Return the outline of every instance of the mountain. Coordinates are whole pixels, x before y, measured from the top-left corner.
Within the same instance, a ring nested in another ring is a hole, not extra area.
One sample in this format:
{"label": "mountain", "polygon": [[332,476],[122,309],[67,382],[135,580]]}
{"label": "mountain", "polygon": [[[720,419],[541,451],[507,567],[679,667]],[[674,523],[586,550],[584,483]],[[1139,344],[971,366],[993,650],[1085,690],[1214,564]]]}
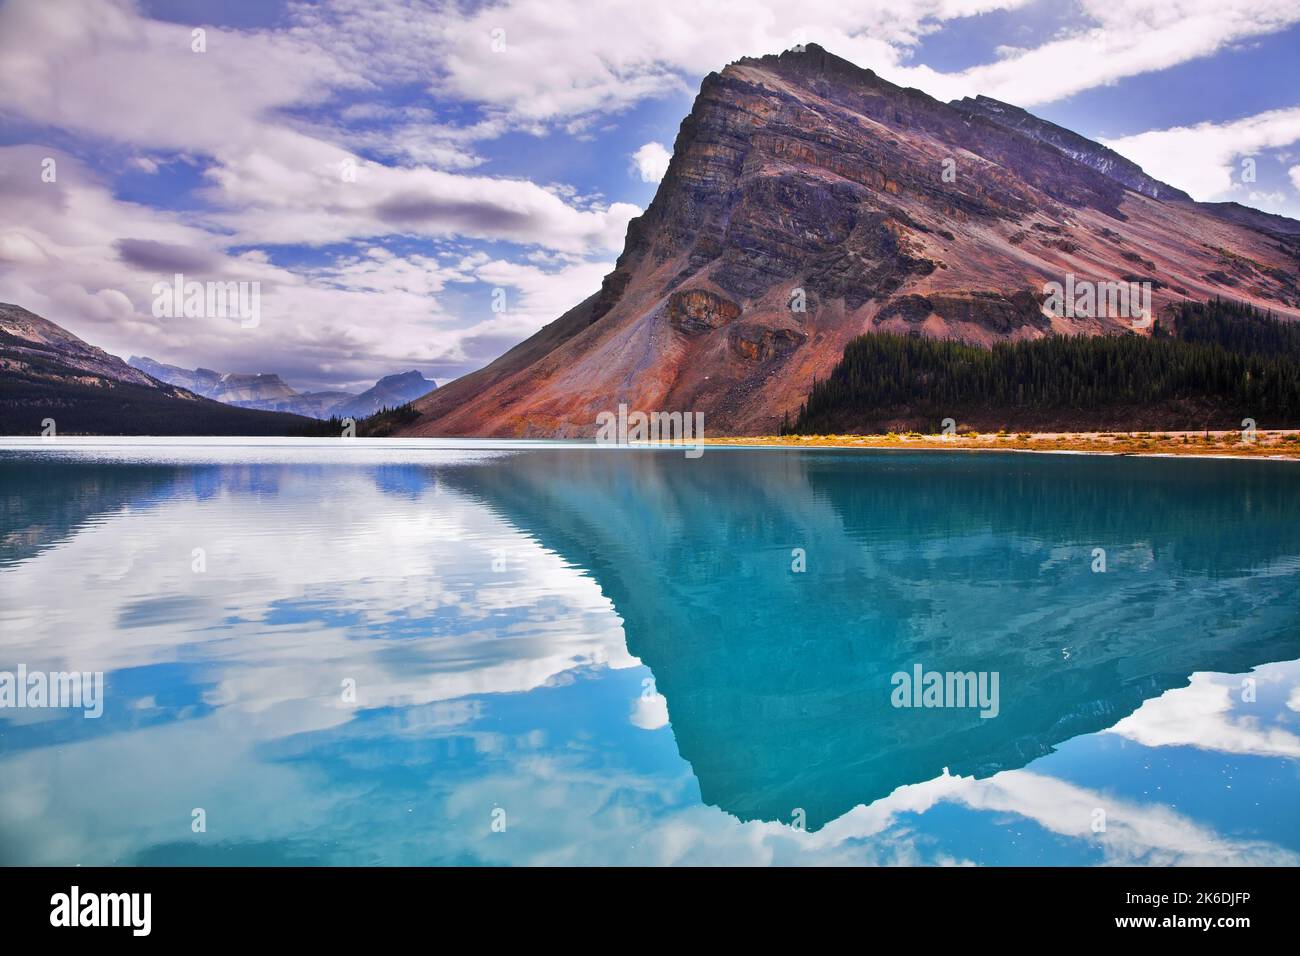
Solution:
{"label": "mountain", "polygon": [[353,393],[342,391],[328,391],[312,393],[299,393],[284,382],[276,373],[247,374],[219,372],[203,368],[190,370],[159,362],[147,357],[130,356],[128,364],[162,381],[182,387],[204,397],[235,406],[273,411],[281,411],[318,419],[327,419],[331,408],[340,402],[354,397]]}
{"label": "mountain", "polygon": [[236,408],[203,398],[184,388],[157,379],[88,343],[52,322],[16,305],[0,303],[0,435],[42,435],[47,418],[53,420],[56,434],[179,435],[301,435],[320,427],[315,421],[297,416]]}
{"label": "mountain", "polygon": [[147,357],[130,356],[128,364],[159,380],[185,388],[201,396],[239,407],[286,412],[322,420],[332,417],[362,419],[382,409],[400,406],[433,390],[437,385],[416,371],[386,376],[360,395],[343,391],[297,392],[274,373],[223,373],[201,368],[191,370],[159,362]]}
{"label": "mountain", "polygon": [[148,375],[131,367],[119,358],[89,344],[52,322],[16,305],[0,302],[0,347],[3,351],[3,369],[7,378],[23,375],[35,378],[44,375],[75,378],[87,384],[104,385],[111,383],[129,384],[147,388],[156,388],[159,384]]}
{"label": "mountain", "polygon": [[1226,220],[1253,228],[1279,232],[1289,235],[1300,235],[1300,221],[1254,209],[1234,202],[1195,203],[1187,193],[1148,175],[1136,164],[1107,147],[1086,138],[1072,131],[1035,116],[1021,108],[981,95],[952,101],[951,106],[972,116],[979,116],[994,123],[1025,134],[1054,147],[1135,192],[1158,199],[1179,201],[1195,205],[1201,211]]}
{"label": "mountain", "polygon": [[436,383],[427,379],[417,370],[382,377],[374,386],[357,396],[341,401],[331,409],[331,414],[341,418],[350,417],[359,420],[374,414],[384,408],[395,408],[425,396],[437,388]]}
{"label": "mountain", "polygon": [[222,373],[203,368],[189,370],[158,362],[146,357],[131,356],[128,360],[129,365],[165,382],[182,387],[206,398],[241,407],[264,408],[287,402],[299,395],[274,373],[243,374],[235,373]]}
{"label": "mountain", "polygon": [[1047,144],[1123,185],[1127,189],[1155,199],[1175,199],[1190,203],[1193,199],[1186,193],[1149,176],[1136,164],[1110,149],[1067,129],[1041,119],[1020,108],[983,95],[950,102],[952,107],[973,117],[978,116],[1010,129],[1015,130]]}
{"label": "mountain", "polygon": [[897,86],[810,43],[801,51],[738,61],[707,77],[676,139],[672,161],[649,208],[630,223],[623,252],[599,291],[489,365],[414,403],[417,414],[398,434],[537,437],[593,435],[597,416],[624,403],[636,410],[701,411],[712,434],[773,434],[840,361],[850,340],[872,330],[953,339],[977,346],[1054,334],[1131,332],[1132,321],[1116,317],[1062,317],[1044,308],[1044,285],[1072,275],[1092,281],[1149,282],[1156,315],[1187,299],[1229,298],[1300,319],[1300,222],[1194,202],[1102,146],[987,98],[948,104]]}
{"label": "mountain", "polygon": [[287,411],[322,420],[328,419],[337,412],[333,410],[340,403],[355,397],[354,393],[340,390],[327,390],[318,392],[295,392],[286,398],[265,400],[243,406],[272,410]]}
{"label": "mountain", "polygon": [[282,401],[292,398],[297,393],[280,379],[278,375],[270,373],[246,374],[229,373],[222,376],[219,382],[216,395],[206,396],[225,403],[251,407],[257,407],[264,403]]}
{"label": "mountain", "polygon": [[127,359],[127,364],[160,381],[175,385],[202,396],[211,398],[214,391],[218,389],[222,374],[209,369],[184,370],[178,367],[156,362],[146,357],[139,357],[132,355]]}

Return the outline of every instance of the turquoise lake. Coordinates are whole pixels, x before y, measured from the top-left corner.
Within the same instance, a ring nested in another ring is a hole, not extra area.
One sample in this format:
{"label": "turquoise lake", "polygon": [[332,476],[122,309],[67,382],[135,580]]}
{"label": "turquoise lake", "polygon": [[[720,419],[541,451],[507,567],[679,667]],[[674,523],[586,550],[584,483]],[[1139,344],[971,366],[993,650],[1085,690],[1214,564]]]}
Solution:
{"label": "turquoise lake", "polygon": [[[0,863],[13,865],[1054,864],[1300,864],[1300,470],[1292,463],[1015,454],[712,449],[693,460],[676,451],[539,443],[332,441],[197,442],[0,440],[0,672],[103,672],[103,715],[52,707],[0,707]],[[996,674],[996,715],[969,705],[897,706],[896,674]]]}

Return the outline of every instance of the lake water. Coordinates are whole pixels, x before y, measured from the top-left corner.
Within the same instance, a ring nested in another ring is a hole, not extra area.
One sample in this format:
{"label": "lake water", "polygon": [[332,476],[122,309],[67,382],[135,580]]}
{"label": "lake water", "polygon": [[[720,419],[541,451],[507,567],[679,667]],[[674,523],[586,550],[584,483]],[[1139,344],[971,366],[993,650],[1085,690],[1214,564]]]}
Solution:
{"label": "lake water", "polygon": [[[104,673],[102,716],[52,707],[0,708],[0,862],[11,864],[1300,864],[1300,472],[1294,464],[1037,455],[711,449],[695,461],[673,451],[476,442],[130,442],[60,440],[0,444],[0,671]],[[899,706],[901,678],[940,673],[942,706]],[[971,674],[989,694],[982,709],[954,699],[946,674]]]}

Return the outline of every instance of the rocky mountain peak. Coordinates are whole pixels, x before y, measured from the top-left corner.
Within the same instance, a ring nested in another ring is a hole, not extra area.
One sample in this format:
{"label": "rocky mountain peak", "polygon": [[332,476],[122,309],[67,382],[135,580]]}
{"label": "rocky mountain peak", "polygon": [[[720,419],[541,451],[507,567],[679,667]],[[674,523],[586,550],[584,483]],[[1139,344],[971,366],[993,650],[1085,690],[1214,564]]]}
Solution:
{"label": "rocky mountain peak", "polygon": [[417,370],[411,370],[407,372],[390,374],[379,379],[376,385],[380,387],[394,387],[414,385],[424,385],[426,389],[435,387],[433,382],[425,378],[422,373]]}
{"label": "rocky mountain peak", "polygon": [[1279,230],[1204,209],[1102,146],[988,98],[950,104],[902,87],[809,43],[803,50],[738,60],[706,78],[676,138],[671,163],[650,206],[629,225],[625,247],[598,293],[486,368],[421,398],[411,433],[576,437],[593,433],[596,415],[622,403],[645,409],[702,411],[719,432],[770,432],[806,398],[813,379],[827,375],[853,337],[875,329],[988,344],[1007,339],[1129,330],[1123,317],[1061,318],[1043,310],[1043,286],[1071,274],[1095,281],[1151,281],[1156,310],[1182,298],[1235,297],[1300,317],[1300,292],[1294,280],[1300,245]]}

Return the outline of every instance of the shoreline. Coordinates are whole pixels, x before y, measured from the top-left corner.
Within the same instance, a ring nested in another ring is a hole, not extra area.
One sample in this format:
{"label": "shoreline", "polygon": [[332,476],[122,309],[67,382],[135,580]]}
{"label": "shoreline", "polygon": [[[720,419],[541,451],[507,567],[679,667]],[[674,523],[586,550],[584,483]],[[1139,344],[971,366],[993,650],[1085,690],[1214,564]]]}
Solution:
{"label": "shoreline", "polygon": [[191,449],[196,447],[251,446],[293,449],[338,447],[339,443],[372,450],[386,448],[481,450],[515,450],[528,447],[597,447],[633,449],[744,448],[962,452],[1006,452],[1127,457],[1300,461],[1300,429],[1258,431],[1254,442],[1244,441],[1241,431],[1156,432],[1018,433],[943,435],[914,433],[704,437],[687,441],[635,441],[622,445],[602,445],[590,439],[507,439],[484,437],[361,437],[353,438],[285,436],[149,436],[63,435],[53,439],[30,436],[0,436],[0,450],[58,449],[70,450],[120,446],[141,449]]}
{"label": "shoreline", "polygon": [[721,437],[701,439],[705,447],[766,447],[792,449],[803,448],[938,451],[1007,452],[1096,455],[1116,457],[1221,458],[1241,460],[1300,461],[1300,429],[1271,429],[1258,431],[1253,442],[1245,441],[1241,431],[1152,432],[1016,433],[946,435],[920,433],[851,435]]}

